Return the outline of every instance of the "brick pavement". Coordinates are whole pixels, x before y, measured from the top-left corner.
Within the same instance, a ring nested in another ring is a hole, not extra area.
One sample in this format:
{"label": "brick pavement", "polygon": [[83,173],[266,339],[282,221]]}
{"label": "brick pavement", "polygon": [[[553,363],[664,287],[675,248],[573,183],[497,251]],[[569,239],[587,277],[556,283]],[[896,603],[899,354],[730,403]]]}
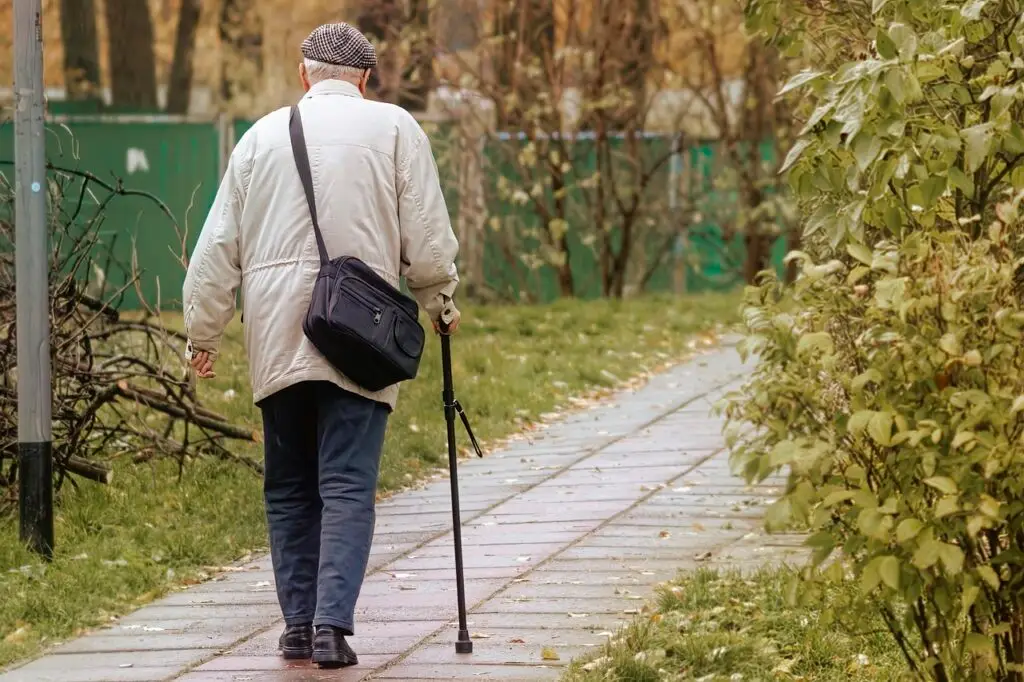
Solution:
{"label": "brick pavement", "polygon": [[[357,636],[350,639],[360,658],[361,666],[340,671],[320,671],[307,664],[289,664],[276,657],[276,641],[281,627],[268,559],[261,558],[213,581],[169,596],[122,619],[115,625],[60,646],[43,657],[0,676],[0,682],[292,682],[326,680],[556,680],[563,664],[599,644],[640,609],[655,585],[674,576],[679,569],[705,565],[743,569],[797,555],[799,538],[764,538],[758,531],[761,507],[774,491],[768,485],[751,490],[729,475],[719,420],[708,413],[714,401],[746,372],[734,350],[726,348],[707,354],[656,377],[639,391],[623,393],[596,408],[572,416],[526,441],[518,441],[483,460],[465,461],[460,469],[468,604],[475,651],[469,656],[454,653],[455,588],[447,480],[401,494],[380,504],[370,568],[357,611]],[[540,652],[546,647],[557,653],[559,660],[545,660]]]}

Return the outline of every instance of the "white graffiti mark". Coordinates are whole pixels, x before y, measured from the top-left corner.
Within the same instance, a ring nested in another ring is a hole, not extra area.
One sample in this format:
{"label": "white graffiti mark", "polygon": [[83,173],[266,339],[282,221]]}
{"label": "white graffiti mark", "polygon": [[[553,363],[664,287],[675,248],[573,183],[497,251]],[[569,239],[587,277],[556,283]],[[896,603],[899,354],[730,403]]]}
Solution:
{"label": "white graffiti mark", "polygon": [[148,172],[149,168],[148,159],[144,150],[137,148],[129,148],[127,151],[126,165],[127,173],[132,174],[139,172]]}

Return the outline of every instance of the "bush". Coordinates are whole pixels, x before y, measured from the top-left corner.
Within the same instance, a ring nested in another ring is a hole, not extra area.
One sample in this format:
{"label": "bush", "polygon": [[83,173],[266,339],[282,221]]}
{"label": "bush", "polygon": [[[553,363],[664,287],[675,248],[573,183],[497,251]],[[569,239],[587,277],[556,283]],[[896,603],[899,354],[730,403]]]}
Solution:
{"label": "bush", "polygon": [[[821,73],[801,73],[789,88],[807,90],[812,111],[802,138],[787,161],[790,183],[806,217],[806,252],[789,256],[803,266],[794,289],[783,291],[771,275],[746,295],[747,352],[760,357],[756,373],[725,409],[735,429],[731,460],[749,480],[789,469],[788,489],[768,513],[770,526],[807,525],[815,557],[792,592],[795,598],[812,598],[824,583],[859,582],[863,604],[876,606],[916,677],[938,680],[1024,680],[1024,355],[1019,351],[1024,328],[1021,201],[1024,196],[1024,131],[1017,122],[1024,112],[1019,76],[1024,75],[1020,3],[1012,0],[933,3],[908,0],[876,0],[872,4],[816,4],[820,11],[804,25],[816,28],[815,38],[834,36],[837,25],[871,40],[865,51],[850,40],[850,61]],[[761,28],[770,28],[789,4],[786,0],[755,2],[751,16]]]}

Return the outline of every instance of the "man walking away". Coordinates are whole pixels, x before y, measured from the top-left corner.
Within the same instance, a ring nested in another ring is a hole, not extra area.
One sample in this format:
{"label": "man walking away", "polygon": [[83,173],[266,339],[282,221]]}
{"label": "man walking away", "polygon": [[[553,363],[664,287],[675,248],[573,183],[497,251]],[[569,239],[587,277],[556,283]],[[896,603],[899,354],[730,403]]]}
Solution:
{"label": "man walking away", "polygon": [[[277,591],[286,626],[279,643],[285,658],[310,658],[323,667],[353,666],[358,660],[344,638],[354,633],[354,610],[365,572],[373,534],[375,490],[386,423],[397,397],[397,386],[369,393],[336,371],[303,335],[302,324],[320,264],[309,212],[290,145],[288,107],[264,116],[238,142],[190,262],[183,293],[190,362],[200,378],[212,378],[220,340],[236,308],[236,291],[241,286],[243,322],[254,397],[263,414],[265,437],[265,498]],[[454,332],[460,317],[451,300],[459,279],[454,265],[457,249],[427,136],[411,115],[396,106],[364,100],[367,81],[376,63],[375,49],[358,30],[344,23],[319,26],[303,43],[299,74],[306,93],[299,104],[310,163],[316,204],[330,258],[348,254],[363,260],[394,287],[404,275],[411,291],[436,325],[442,313]]]}

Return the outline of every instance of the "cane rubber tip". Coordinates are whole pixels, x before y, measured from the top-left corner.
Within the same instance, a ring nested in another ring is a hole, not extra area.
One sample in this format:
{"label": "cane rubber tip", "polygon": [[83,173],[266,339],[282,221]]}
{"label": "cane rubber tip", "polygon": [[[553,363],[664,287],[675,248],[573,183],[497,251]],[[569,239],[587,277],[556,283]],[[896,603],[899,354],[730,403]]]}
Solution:
{"label": "cane rubber tip", "polygon": [[473,641],[457,641],[455,647],[457,654],[473,654]]}

